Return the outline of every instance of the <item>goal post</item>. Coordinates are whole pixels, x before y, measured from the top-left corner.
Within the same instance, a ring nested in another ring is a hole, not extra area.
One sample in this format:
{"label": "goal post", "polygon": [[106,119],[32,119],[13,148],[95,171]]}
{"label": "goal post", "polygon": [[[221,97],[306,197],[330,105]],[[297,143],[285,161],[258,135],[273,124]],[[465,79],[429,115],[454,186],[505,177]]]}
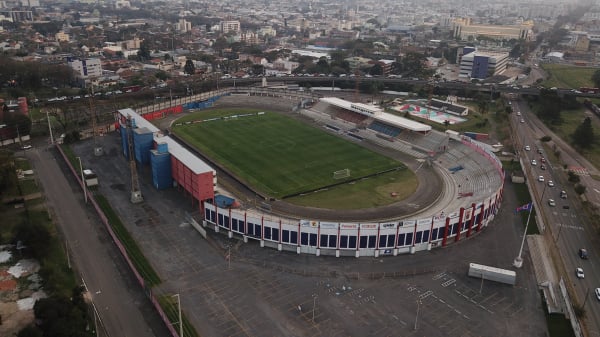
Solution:
{"label": "goal post", "polygon": [[350,177],[350,169],[346,168],[347,169],[344,169],[336,171],[333,172],[333,179],[338,180],[338,179],[342,179]]}

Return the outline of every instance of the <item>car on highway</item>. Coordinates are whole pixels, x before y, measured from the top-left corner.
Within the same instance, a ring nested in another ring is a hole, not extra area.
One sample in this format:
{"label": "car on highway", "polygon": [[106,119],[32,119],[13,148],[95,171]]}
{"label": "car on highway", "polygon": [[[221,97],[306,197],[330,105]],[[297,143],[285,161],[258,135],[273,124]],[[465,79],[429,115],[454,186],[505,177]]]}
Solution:
{"label": "car on highway", "polygon": [[25,145],[21,147],[23,148],[21,149],[26,150],[30,149],[33,147],[30,145]]}
{"label": "car on highway", "polygon": [[537,150],[538,154],[542,154],[542,150],[538,148]]}
{"label": "car on highway", "polygon": [[556,205],[555,201],[553,200],[555,199],[548,199],[548,205],[552,207],[555,207]]}
{"label": "car on highway", "polygon": [[588,259],[588,253],[586,249],[585,248],[581,248],[581,250],[580,248],[578,254],[581,259]]}
{"label": "car on highway", "polygon": [[542,156],[540,160],[541,162],[542,163],[546,163],[546,159],[543,157]]}
{"label": "car on highway", "polygon": [[537,161],[534,159],[535,160],[531,160],[531,164],[532,166],[536,166],[537,165]]}
{"label": "car on highway", "polygon": [[523,148],[527,151],[530,151],[531,149],[529,145],[527,145]]}
{"label": "car on highway", "polygon": [[598,300],[600,300],[600,288],[596,288],[595,290],[595,294]]}
{"label": "car on highway", "polygon": [[546,170],[546,166],[543,164],[541,164],[540,167],[541,170]]}
{"label": "car on highway", "polygon": [[517,112],[516,114],[517,116],[521,116],[521,112]]}
{"label": "car on highway", "polygon": [[520,123],[525,123],[524,119],[522,119],[521,118]]}
{"label": "car on highway", "polygon": [[538,181],[540,182],[544,182],[545,180],[544,176],[540,176],[542,175],[538,176]]}
{"label": "car on highway", "polygon": [[565,199],[567,198],[567,192],[563,190],[560,192],[560,198]]}
{"label": "car on highway", "polygon": [[554,187],[555,186],[553,181],[551,180],[549,180],[548,183],[547,183],[549,187]]}
{"label": "car on highway", "polygon": [[576,268],[576,274],[577,278],[583,279],[584,278],[585,278],[584,272],[582,268],[581,267],[577,267],[579,268]]}

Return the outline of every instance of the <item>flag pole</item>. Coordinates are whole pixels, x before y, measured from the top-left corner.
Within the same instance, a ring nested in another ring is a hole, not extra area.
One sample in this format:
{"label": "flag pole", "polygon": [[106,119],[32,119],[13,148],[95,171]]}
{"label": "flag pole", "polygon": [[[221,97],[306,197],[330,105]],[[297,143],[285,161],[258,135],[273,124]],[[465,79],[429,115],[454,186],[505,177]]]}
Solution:
{"label": "flag pole", "polygon": [[513,263],[513,266],[517,268],[521,268],[523,263],[522,255],[522,251],[523,249],[526,236],[532,212],[533,212],[533,202],[530,202],[529,214],[527,218],[525,229],[520,247],[520,249],[518,255],[515,259]]}

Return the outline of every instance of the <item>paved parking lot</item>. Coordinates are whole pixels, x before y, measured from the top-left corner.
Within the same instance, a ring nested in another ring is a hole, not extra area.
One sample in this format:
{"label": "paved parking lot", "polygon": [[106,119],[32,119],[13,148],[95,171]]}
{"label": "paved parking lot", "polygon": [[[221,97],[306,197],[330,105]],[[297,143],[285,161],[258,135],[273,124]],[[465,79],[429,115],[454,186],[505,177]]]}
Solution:
{"label": "paved parking lot", "polygon": [[[526,251],[524,267],[518,271],[518,284],[514,287],[466,277],[468,262],[474,262],[509,269],[518,251],[523,228],[513,211],[516,206],[512,199],[512,185],[507,182],[503,207],[492,225],[473,238],[445,248],[415,254],[381,258],[341,258],[300,255],[259,247],[257,242],[244,243],[238,239],[228,239],[226,235],[209,232],[209,239],[203,239],[186,221],[186,212],[197,215],[198,205],[176,188],[158,192],[151,185],[150,167],[140,167],[140,184],[144,199],[143,203],[134,205],[129,202],[129,167],[121,152],[118,134],[114,133],[101,138],[98,142],[106,151],[102,157],[94,157],[92,140],[77,143],[73,150],[81,156],[85,167],[93,169],[98,175],[100,183],[99,192],[107,197],[163,280],[154,293],[169,295],[180,293],[183,312],[202,336],[519,336],[545,336],[546,329],[540,298]],[[231,262],[224,257],[231,250]]]}

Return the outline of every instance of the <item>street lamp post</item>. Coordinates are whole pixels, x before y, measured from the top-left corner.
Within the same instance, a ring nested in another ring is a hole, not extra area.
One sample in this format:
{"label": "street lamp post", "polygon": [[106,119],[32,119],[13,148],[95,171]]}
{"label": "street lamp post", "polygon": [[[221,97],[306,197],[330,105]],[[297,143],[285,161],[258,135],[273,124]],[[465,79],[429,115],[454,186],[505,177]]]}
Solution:
{"label": "street lamp post", "polygon": [[84,192],[84,199],[87,204],[87,190],[85,181],[84,177],[83,168],[81,160],[81,157],[75,157],[78,159],[80,168],[81,178],[82,187]]}
{"label": "street lamp post", "polygon": [[312,317],[312,321],[314,325],[315,319],[316,302],[317,296],[318,298],[317,294],[313,294],[313,300]]}
{"label": "street lamp post", "polygon": [[173,297],[177,297],[178,304],[178,308],[179,330],[179,337],[183,337],[183,329],[182,318],[181,309],[180,294],[178,293],[172,296]]}
{"label": "street lamp post", "polygon": [[416,302],[417,302],[417,308],[415,320],[414,327],[415,332],[418,328],[418,319],[420,306],[421,302],[419,298]]}

